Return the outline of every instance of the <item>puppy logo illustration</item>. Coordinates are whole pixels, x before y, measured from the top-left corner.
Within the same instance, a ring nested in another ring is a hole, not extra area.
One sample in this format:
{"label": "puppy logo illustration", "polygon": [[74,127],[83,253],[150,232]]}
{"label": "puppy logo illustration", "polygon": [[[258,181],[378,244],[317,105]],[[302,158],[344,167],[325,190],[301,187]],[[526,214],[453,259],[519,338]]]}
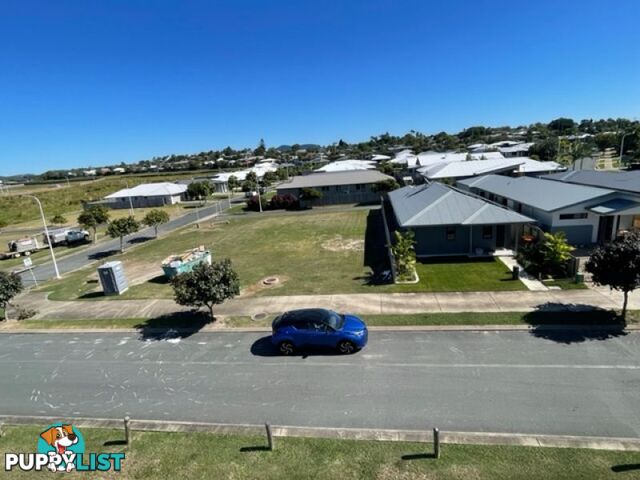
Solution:
{"label": "puppy logo illustration", "polygon": [[85,452],[85,441],[79,429],[67,422],[59,422],[51,425],[41,432],[37,440],[37,452],[4,452],[4,471],[9,472],[17,469],[24,472],[43,471],[49,470],[53,472],[96,472],[121,471],[123,462],[126,454],[122,452]]}
{"label": "puppy logo illustration", "polygon": [[79,431],[69,424],[53,424],[46,430],[41,433],[38,445],[38,449],[39,453],[46,453],[49,457],[50,461],[48,465],[49,470],[54,471],[64,471],[69,472],[73,470],[76,466],[74,462],[77,454],[84,454],[84,442]]}

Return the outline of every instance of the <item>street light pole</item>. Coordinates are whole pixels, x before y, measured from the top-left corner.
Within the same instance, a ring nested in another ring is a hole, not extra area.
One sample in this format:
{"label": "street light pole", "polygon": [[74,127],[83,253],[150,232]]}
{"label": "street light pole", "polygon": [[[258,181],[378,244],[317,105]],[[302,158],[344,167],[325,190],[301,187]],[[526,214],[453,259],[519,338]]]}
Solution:
{"label": "street light pole", "polygon": [[128,197],[129,201],[130,209],[130,216],[133,217],[134,217],[134,213],[133,209],[132,200],[130,193],[129,184],[128,186],[128,181],[124,180],[126,181],[124,181],[127,188]]}
{"label": "street light pole", "polygon": [[619,158],[620,166],[622,166],[623,151],[624,145],[624,138],[632,132],[628,132],[624,134],[623,135],[621,140],[620,153]]}
{"label": "street light pole", "polygon": [[25,195],[27,197],[32,198],[37,202],[40,212],[43,223],[45,235],[47,240],[55,272],[56,280],[61,278],[58,268],[50,237],[49,236],[49,232],[47,226],[45,217],[42,205],[40,201],[36,196],[32,195]]}

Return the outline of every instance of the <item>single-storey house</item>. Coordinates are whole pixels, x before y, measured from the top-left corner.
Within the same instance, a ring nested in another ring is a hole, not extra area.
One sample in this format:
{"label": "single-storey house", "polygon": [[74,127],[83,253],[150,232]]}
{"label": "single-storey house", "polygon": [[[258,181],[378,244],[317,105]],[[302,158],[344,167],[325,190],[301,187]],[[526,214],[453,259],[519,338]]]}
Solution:
{"label": "single-storey house", "polygon": [[[499,174],[512,176],[527,175],[536,176],[564,170],[564,167],[554,161],[544,162],[539,161],[526,157],[516,157],[512,158],[498,158],[483,160],[471,160],[442,162],[428,165],[417,169],[416,172],[428,181],[451,179],[455,180],[491,174]],[[421,179],[419,177],[415,179],[418,184]]]}
{"label": "single-storey house", "polygon": [[[352,171],[321,173],[292,177],[290,181],[282,183],[276,187],[278,195],[290,194],[298,199],[303,206],[351,203],[369,203],[379,201],[380,195],[374,187],[376,183],[387,180],[393,180],[393,178],[376,170],[356,170]],[[313,189],[321,192],[321,198],[310,200],[304,200],[302,193],[306,189]]]}
{"label": "single-storey house", "polygon": [[390,192],[388,196],[393,216],[388,221],[390,230],[412,230],[415,234],[415,249],[417,257],[452,256],[477,256],[488,255],[499,249],[516,249],[525,225],[534,222],[533,219],[471,194],[440,183],[435,182],[430,184],[415,186],[409,186]]}
{"label": "single-storey house", "polygon": [[196,177],[192,179],[179,180],[175,183],[182,185],[186,185],[188,189],[188,187],[191,183],[206,182],[210,184],[213,189],[214,193],[228,193],[228,179],[219,179],[215,177]]}
{"label": "single-storey house", "polygon": [[567,183],[552,180],[530,177],[509,177],[498,175],[488,175],[457,181],[458,186],[504,206],[512,210],[535,219],[543,230],[552,232],[563,231],[566,235],[569,242],[576,245],[584,245],[609,242],[631,226],[634,220],[640,213],[640,199],[632,194],[611,189]]}
{"label": "single-storey house", "polygon": [[141,208],[154,207],[177,204],[183,199],[188,186],[166,182],[158,183],[142,184],[132,188],[126,188],[106,196],[102,204],[111,208]]}

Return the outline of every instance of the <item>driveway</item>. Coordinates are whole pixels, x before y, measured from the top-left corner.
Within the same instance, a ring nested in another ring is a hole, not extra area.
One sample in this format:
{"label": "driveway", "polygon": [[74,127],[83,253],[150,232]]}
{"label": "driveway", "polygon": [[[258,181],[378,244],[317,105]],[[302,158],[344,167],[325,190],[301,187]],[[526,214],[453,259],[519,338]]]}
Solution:
{"label": "driveway", "polygon": [[419,429],[438,427],[444,430],[637,437],[640,433],[640,334],[590,337],[566,333],[474,332],[371,332],[369,347],[353,356],[338,356],[325,351],[290,358],[275,356],[267,337],[257,333],[199,333],[184,337],[128,334],[0,334],[0,411],[7,415],[45,415],[63,418],[74,416],[121,418],[128,413],[132,418],[230,423],[259,423],[267,421],[277,425]]}

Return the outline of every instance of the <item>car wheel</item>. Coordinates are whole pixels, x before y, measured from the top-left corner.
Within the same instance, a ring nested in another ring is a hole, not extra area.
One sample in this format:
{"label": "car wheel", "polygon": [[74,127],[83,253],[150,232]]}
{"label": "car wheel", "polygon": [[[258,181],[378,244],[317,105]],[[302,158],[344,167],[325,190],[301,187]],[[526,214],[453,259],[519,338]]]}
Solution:
{"label": "car wheel", "polygon": [[351,354],[355,352],[356,348],[353,342],[347,340],[343,340],[338,343],[338,349],[339,353],[344,354]]}
{"label": "car wheel", "polygon": [[294,346],[292,342],[288,341],[281,341],[279,345],[279,352],[283,355],[292,355],[294,352],[295,347]]}

